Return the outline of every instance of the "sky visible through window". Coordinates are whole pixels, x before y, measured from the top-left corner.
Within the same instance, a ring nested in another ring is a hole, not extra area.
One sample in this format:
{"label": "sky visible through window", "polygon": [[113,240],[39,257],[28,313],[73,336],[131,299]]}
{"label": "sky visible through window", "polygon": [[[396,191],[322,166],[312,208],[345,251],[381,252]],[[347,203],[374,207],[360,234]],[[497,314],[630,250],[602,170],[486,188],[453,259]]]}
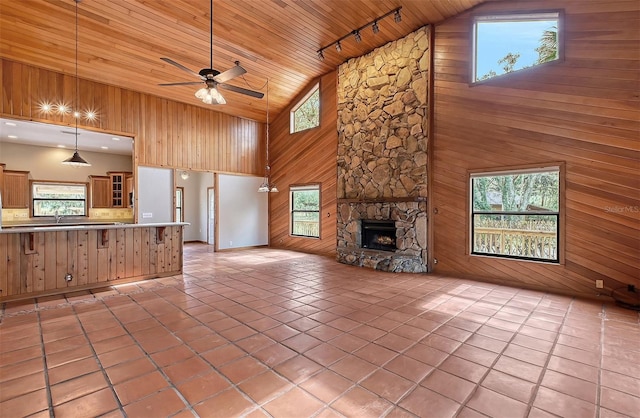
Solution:
{"label": "sky visible through window", "polygon": [[504,73],[503,66],[497,62],[510,53],[521,54],[513,70],[520,69],[534,65],[539,57],[536,48],[540,46],[540,40],[545,30],[554,30],[557,25],[557,20],[548,20],[544,21],[485,22],[477,22],[477,50],[476,77],[479,78],[493,70],[499,75]]}

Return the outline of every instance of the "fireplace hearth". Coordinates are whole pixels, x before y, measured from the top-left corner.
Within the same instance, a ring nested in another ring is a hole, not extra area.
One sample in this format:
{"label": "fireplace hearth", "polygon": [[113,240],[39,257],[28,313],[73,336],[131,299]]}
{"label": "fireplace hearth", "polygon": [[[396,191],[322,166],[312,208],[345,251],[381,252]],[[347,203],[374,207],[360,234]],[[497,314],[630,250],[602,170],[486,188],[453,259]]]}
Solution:
{"label": "fireplace hearth", "polygon": [[396,242],[396,229],[394,221],[380,220],[361,220],[361,247],[364,248],[385,251],[394,251],[397,249]]}

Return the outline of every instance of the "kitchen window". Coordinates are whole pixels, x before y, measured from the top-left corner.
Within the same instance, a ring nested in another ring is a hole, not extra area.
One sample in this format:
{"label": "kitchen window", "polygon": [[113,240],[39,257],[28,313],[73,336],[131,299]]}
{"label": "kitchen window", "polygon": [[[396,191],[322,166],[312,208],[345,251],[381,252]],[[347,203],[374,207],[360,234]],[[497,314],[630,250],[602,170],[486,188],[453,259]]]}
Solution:
{"label": "kitchen window", "polygon": [[32,197],[32,217],[64,217],[87,216],[87,183],[66,183],[38,182],[34,181],[31,185]]}

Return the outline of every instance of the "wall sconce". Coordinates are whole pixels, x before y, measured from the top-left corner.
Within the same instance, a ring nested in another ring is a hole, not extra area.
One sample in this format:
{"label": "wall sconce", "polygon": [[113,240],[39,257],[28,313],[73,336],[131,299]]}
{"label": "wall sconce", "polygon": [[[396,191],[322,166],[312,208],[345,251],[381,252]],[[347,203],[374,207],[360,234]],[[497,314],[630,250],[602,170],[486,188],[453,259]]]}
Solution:
{"label": "wall sconce", "polygon": [[187,171],[183,171],[180,174],[180,176],[183,180],[187,180],[190,176],[190,175]]}
{"label": "wall sconce", "polygon": [[393,15],[394,17],[394,21],[399,24],[402,20],[401,11],[402,7],[398,7],[356,29],[329,44],[324,46],[317,51],[317,55],[320,60],[324,60],[325,56],[324,51],[328,48],[335,45],[337,52],[342,52],[342,47],[341,42],[350,36],[353,36],[356,42],[359,43],[362,41],[362,36],[361,31],[371,26],[373,34],[378,34],[380,30],[379,24],[378,22],[388,16]]}

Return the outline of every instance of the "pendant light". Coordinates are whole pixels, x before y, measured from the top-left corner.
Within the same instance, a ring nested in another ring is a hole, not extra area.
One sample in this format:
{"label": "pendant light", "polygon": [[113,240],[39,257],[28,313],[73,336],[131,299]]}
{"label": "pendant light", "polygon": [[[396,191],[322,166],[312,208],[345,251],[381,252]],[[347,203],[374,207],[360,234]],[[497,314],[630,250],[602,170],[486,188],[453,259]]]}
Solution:
{"label": "pendant light", "polygon": [[258,192],[277,192],[279,191],[275,185],[275,184],[270,183],[270,175],[269,154],[269,81],[267,78],[266,87],[266,101],[267,105],[266,120],[266,159],[265,174],[263,182],[258,189]]}
{"label": "pendant light", "polygon": [[[78,120],[80,116],[79,112],[76,110],[73,114],[75,121],[75,150],[73,155],[69,158],[63,161],[62,164],[78,167],[86,167],[92,165],[81,157],[78,152]],[[75,36],[75,76],[76,80],[75,91],[75,108],[79,110],[79,89],[78,66],[78,5],[81,0],[74,0],[76,4],[75,11],[75,29],[76,27]]]}

